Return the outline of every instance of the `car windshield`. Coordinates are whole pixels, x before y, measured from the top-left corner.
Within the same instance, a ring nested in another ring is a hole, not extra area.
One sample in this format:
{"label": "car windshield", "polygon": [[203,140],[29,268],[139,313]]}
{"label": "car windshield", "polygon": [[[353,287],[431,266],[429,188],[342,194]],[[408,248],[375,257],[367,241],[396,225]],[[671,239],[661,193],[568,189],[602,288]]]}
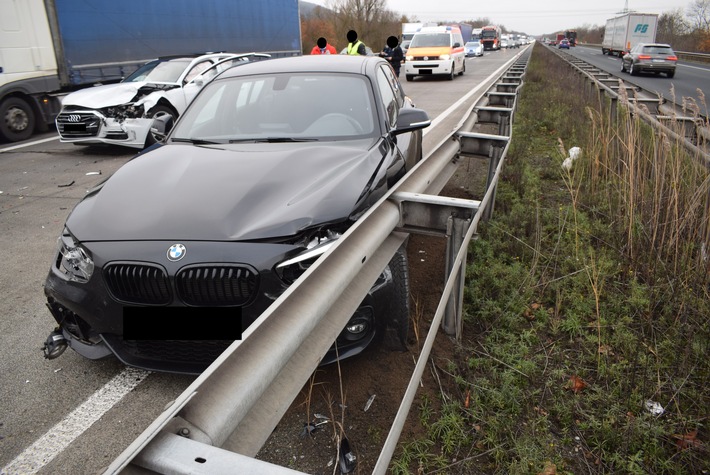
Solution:
{"label": "car windshield", "polygon": [[188,141],[194,143],[287,142],[345,140],[376,137],[377,133],[371,88],[365,78],[358,75],[330,73],[285,73],[281,74],[257,75],[219,79],[211,83],[198,95],[172,131],[170,139],[174,141]]}
{"label": "car windshield", "polygon": [[425,34],[419,33],[414,36],[410,45],[410,48],[421,47],[429,47],[450,46],[450,40],[451,36],[447,33],[431,34]]}
{"label": "car windshield", "polygon": [[123,82],[148,82],[171,83],[177,83],[181,74],[183,73],[192,60],[186,59],[184,60],[172,60],[168,61],[162,60],[155,60],[144,65],[127,77]]}

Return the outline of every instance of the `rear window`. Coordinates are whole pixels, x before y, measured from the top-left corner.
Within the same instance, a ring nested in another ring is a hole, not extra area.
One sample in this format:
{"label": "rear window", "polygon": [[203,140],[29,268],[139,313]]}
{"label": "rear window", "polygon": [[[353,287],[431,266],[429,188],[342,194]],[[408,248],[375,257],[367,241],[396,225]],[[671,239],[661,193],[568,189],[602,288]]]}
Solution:
{"label": "rear window", "polygon": [[647,54],[655,54],[670,55],[674,54],[672,49],[670,47],[656,46],[647,46],[643,48],[643,52]]}

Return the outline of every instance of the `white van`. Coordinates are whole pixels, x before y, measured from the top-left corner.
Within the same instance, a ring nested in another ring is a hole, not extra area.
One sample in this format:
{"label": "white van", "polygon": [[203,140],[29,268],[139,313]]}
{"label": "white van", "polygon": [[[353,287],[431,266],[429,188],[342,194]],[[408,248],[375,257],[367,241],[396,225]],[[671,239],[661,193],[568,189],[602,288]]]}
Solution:
{"label": "white van", "polygon": [[461,75],[465,72],[465,51],[463,38],[459,26],[430,26],[419,29],[413,37],[406,54],[404,66],[406,80],[411,81],[417,76],[442,75],[452,80],[456,74]]}

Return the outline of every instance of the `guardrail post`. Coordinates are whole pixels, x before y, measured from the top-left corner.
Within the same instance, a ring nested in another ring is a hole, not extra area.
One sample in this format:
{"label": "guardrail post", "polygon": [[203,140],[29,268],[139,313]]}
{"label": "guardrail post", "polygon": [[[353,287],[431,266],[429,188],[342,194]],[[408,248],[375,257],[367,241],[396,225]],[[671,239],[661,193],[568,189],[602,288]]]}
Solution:
{"label": "guardrail post", "polygon": [[[462,334],[463,318],[462,314],[463,298],[465,279],[466,260],[465,256],[460,265],[456,279],[456,284],[449,297],[441,326],[443,331],[450,336],[455,336],[456,340],[460,341]],[[471,219],[464,219],[453,215],[448,218],[447,227],[446,272],[447,279],[455,270],[454,267],[458,251],[464,244],[466,233],[471,223]]]}

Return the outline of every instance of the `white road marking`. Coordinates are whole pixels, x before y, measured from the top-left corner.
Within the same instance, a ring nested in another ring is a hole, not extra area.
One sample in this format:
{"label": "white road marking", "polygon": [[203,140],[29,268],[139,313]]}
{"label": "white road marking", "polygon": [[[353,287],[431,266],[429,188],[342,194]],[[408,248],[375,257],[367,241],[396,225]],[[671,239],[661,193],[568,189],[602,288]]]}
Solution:
{"label": "white road marking", "polygon": [[17,457],[0,471],[1,475],[31,475],[36,473],[67,447],[127,394],[131,391],[148,376],[151,372],[132,368],[126,368],[120,373],[93,394],[83,403],[36,441]]}
{"label": "white road marking", "polygon": [[52,137],[21,144],[0,149],[0,153],[7,152],[38,144],[59,140],[59,136]]}

